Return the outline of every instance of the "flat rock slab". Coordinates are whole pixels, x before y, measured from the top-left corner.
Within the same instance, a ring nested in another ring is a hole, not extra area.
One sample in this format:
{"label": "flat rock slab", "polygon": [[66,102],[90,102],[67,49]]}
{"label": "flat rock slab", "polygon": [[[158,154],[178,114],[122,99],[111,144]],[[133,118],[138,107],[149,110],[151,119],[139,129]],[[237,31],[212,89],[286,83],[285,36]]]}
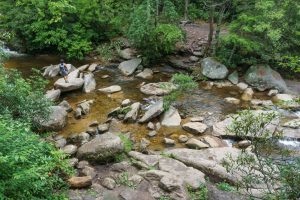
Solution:
{"label": "flat rock slab", "polygon": [[190,122],[188,123],[187,123],[182,126],[184,130],[185,130],[191,133],[195,134],[199,134],[204,133],[207,129],[208,128],[207,125],[200,122]]}
{"label": "flat rock slab", "polygon": [[147,68],[143,70],[143,71],[136,75],[136,77],[146,79],[151,79],[153,76],[153,71],[151,69]]}
{"label": "flat rock slab", "polygon": [[68,180],[69,183],[72,188],[76,188],[79,189],[88,187],[92,185],[92,178],[89,176],[86,176],[82,177],[72,177],[69,179]]}
{"label": "flat rock slab", "polygon": [[176,89],[176,86],[173,84],[169,82],[159,82],[157,83],[150,83],[145,85],[140,88],[140,91],[144,94],[148,95],[152,95],[161,96],[169,94],[172,90]]}
{"label": "flat rock slab", "polygon": [[111,94],[114,93],[119,92],[123,89],[118,85],[114,85],[109,87],[99,89],[99,91],[107,94]]}

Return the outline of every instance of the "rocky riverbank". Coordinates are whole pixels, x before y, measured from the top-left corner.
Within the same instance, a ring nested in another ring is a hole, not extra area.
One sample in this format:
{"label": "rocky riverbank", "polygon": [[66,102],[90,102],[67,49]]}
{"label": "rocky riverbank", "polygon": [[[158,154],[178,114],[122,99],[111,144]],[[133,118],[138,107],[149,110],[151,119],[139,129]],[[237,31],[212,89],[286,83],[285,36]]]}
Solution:
{"label": "rocky riverbank", "polygon": [[[210,58],[194,61],[200,67],[202,75],[208,78],[199,85],[199,90],[189,96],[188,100],[184,99],[177,102],[166,112],[163,107],[163,96],[169,93],[176,86],[168,82],[169,76],[177,70],[171,68],[159,67],[150,69],[141,67],[141,59],[134,59],[120,63],[118,68],[104,67],[97,64],[89,64],[76,68],[70,64],[69,84],[60,79],[56,80],[59,75],[58,66],[47,66],[44,75],[55,79],[54,88],[46,92],[46,97],[59,104],[51,108],[53,111],[49,121],[42,124],[44,129],[62,132],[68,134],[60,134],[47,138],[59,148],[70,156],[70,164],[76,169],[77,175],[69,179],[71,187],[69,194],[70,199],[168,199],[190,199],[191,194],[206,184],[208,190],[209,199],[218,199],[221,195],[223,199],[244,199],[243,195],[219,190],[215,185],[218,182],[227,182],[233,185],[239,180],[239,175],[228,174],[222,164],[229,152],[235,158],[241,149],[251,149],[251,142],[246,140],[242,141],[233,135],[227,134],[227,128],[232,122],[236,110],[247,109],[252,109],[254,114],[269,112],[276,112],[279,116],[267,127],[273,134],[281,130],[285,138],[295,141],[300,140],[300,122],[297,113],[300,107],[296,94],[289,90],[281,76],[267,66],[260,65],[251,67],[245,75],[241,76],[236,72],[229,73],[227,67]],[[206,105],[205,97],[197,100],[202,94],[225,91],[217,102],[214,98],[211,110],[203,112],[199,108],[200,103]],[[108,108],[106,113],[101,113],[101,120],[94,115],[99,103],[107,98],[110,105],[100,105]],[[74,93],[92,98],[68,103]],[[221,105],[225,107],[234,107],[229,114],[223,113],[216,107]],[[78,132],[71,131],[70,127],[77,125],[86,130]],[[228,145],[227,138],[233,139],[234,145]],[[130,99],[125,98],[128,91],[133,94]],[[120,81],[116,82],[116,72]],[[162,79],[161,73],[168,75]],[[156,148],[154,144],[159,144],[161,148]],[[167,68],[172,71],[164,72]],[[106,81],[105,86],[101,83]]]}

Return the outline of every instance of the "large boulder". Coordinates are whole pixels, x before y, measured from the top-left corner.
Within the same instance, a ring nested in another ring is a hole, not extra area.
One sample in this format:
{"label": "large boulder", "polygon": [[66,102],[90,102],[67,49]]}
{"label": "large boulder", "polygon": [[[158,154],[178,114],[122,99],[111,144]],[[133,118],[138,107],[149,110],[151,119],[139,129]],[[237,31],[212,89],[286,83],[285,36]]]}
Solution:
{"label": "large boulder", "polygon": [[112,133],[107,133],[103,134],[96,137],[92,140],[84,144],[79,148],[77,152],[77,156],[79,159],[83,159],[88,160],[95,162],[105,162],[111,159],[117,154],[123,152],[124,147],[123,143],[119,137]]}
{"label": "large boulder", "polygon": [[57,131],[61,130],[66,126],[67,122],[67,113],[65,110],[65,108],[58,106],[51,106],[50,109],[50,115],[48,119],[46,120],[40,120],[38,119],[41,129],[45,131]]}
{"label": "large boulder", "polygon": [[195,134],[199,134],[204,133],[207,129],[208,128],[207,125],[200,122],[189,122],[187,123],[182,126],[184,130],[185,130],[191,133]]}
{"label": "large boulder", "polygon": [[94,75],[91,73],[86,73],[88,74],[84,74],[84,78],[82,79],[84,79],[83,92],[88,93],[94,91],[96,87],[96,82],[94,78]]}
{"label": "large boulder", "polygon": [[202,73],[205,76],[211,79],[223,79],[227,76],[229,71],[228,70],[226,66],[220,63],[213,58],[209,57],[207,58],[206,58],[201,61]]}
{"label": "large boulder", "polygon": [[64,82],[66,81],[62,78],[58,79],[54,84],[54,85],[56,89],[60,89],[62,93],[63,92],[73,91],[76,90],[81,89],[84,83],[84,80],[81,78],[79,78],[69,79],[68,82]]}
{"label": "large boulder", "polygon": [[124,75],[128,76],[132,75],[141,63],[143,59],[137,58],[134,59],[122,62],[119,66],[118,68],[119,68]]}
{"label": "large boulder", "polygon": [[[45,72],[44,70],[43,76],[46,77],[53,78],[59,75],[60,71],[59,69],[59,65],[51,65],[46,67],[45,68]],[[67,68],[69,73],[75,70],[77,69],[72,65],[70,64],[66,64]]]}
{"label": "large boulder", "polygon": [[172,90],[176,89],[176,87],[173,83],[167,82],[160,82],[156,83],[150,83],[143,86],[140,89],[141,92],[147,95],[153,95],[160,96],[169,94]]}
{"label": "large boulder", "polygon": [[268,89],[276,89],[280,91],[280,92],[284,92],[287,91],[287,87],[285,82],[282,78],[279,73],[273,70],[270,66],[260,64],[262,65],[254,65],[250,67],[247,71],[245,75],[245,81],[252,86],[261,91],[264,91]]}
{"label": "large boulder", "polygon": [[181,120],[181,118],[179,114],[178,110],[173,107],[170,107],[168,111],[167,109],[166,113],[165,111],[161,118],[161,125],[169,127],[176,126],[180,126]]}
{"label": "large boulder", "polygon": [[52,101],[57,101],[59,99],[61,92],[58,88],[57,90],[54,89],[50,90],[48,90],[45,95],[45,97],[51,100]]}
{"label": "large boulder", "polygon": [[161,100],[157,102],[154,105],[150,106],[150,107],[139,121],[141,123],[149,122],[152,119],[160,115],[164,110],[163,105],[163,101]]}

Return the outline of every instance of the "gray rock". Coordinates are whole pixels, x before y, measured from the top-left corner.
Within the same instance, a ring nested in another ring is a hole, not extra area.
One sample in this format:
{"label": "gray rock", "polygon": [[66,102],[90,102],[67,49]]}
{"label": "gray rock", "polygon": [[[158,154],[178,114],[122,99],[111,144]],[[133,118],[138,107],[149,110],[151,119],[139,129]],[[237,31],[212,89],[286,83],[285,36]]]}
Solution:
{"label": "gray rock", "polygon": [[140,142],[140,146],[141,150],[146,150],[149,145],[150,145],[150,141],[145,138],[142,138]]}
{"label": "gray rock", "polygon": [[78,106],[81,110],[81,114],[83,115],[87,115],[90,111],[91,107],[90,109],[91,103],[92,102],[86,101],[84,102],[79,104]]}
{"label": "gray rock", "polygon": [[99,133],[103,133],[109,130],[109,124],[107,123],[103,124],[100,124],[98,127],[98,131]]}
{"label": "gray rock", "polygon": [[153,71],[151,69],[147,68],[144,69],[144,70],[136,75],[136,77],[146,79],[151,79],[153,76]]}
{"label": "gray rock", "polygon": [[118,55],[122,58],[126,60],[129,60],[134,58],[136,53],[136,52],[135,50],[130,48],[125,48],[127,49],[120,50],[118,51]]}
{"label": "gray rock", "polygon": [[94,121],[93,121],[89,124],[89,128],[90,127],[98,126],[99,124],[100,123],[96,120]]}
{"label": "gray rock", "polygon": [[200,171],[195,169],[191,167],[188,167],[184,164],[174,159],[164,157],[159,160],[159,164],[158,167],[160,170],[168,172],[182,179],[185,185],[188,185],[194,189],[198,189],[201,184],[205,184],[205,174]]}
{"label": "gray rock", "polygon": [[227,67],[215,60],[215,59],[209,57],[207,58],[206,58],[201,61],[202,73],[205,76],[211,79],[223,79],[227,77],[228,71]]}
{"label": "gray rock", "polygon": [[248,84],[244,83],[245,82],[241,82],[237,84],[237,87],[242,91],[246,90],[248,88]]}
{"label": "gray rock", "polygon": [[92,64],[88,67],[88,71],[92,72],[96,70],[96,68],[98,65],[99,64],[94,64],[96,63]]}
{"label": "gray rock", "polygon": [[225,147],[227,146],[225,142],[224,142],[220,139],[217,137],[206,135],[202,137],[201,137],[200,141],[205,142],[203,143],[210,145],[208,146],[214,148],[219,147]]}
{"label": "gray rock", "polygon": [[100,89],[98,90],[101,92],[108,94],[117,93],[115,92],[119,92],[123,89],[121,87],[117,85],[114,85],[112,86]]}
{"label": "gray rock", "polygon": [[148,122],[154,118],[160,115],[164,110],[163,105],[163,101],[161,100],[157,102],[154,105],[150,106],[150,107],[139,121],[140,123],[144,123]]}
{"label": "gray rock", "polygon": [[149,192],[147,192],[136,190],[131,189],[127,189],[123,191],[120,194],[121,199],[124,200],[155,200],[155,198],[150,195]]}
{"label": "gray rock", "polygon": [[119,68],[124,75],[128,76],[132,75],[141,63],[143,61],[139,58],[136,58],[134,59],[122,62],[119,66],[118,68]]}
{"label": "gray rock", "polygon": [[59,100],[59,99],[61,92],[58,88],[57,90],[54,89],[50,90],[48,90],[45,95],[46,97],[47,98],[51,100],[51,101],[55,101]]}
{"label": "gray rock", "polygon": [[262,106],[266,107],[274,105],[273,104],[271,100],[266,100],[252,99],[251,101],[250,99],[250,104],[253,106]]}
{"label": "gray rock", "polygon": [[241,148],[245,149],[251,145],[251,141],[249,140],[243,140],[237,143],[237,144],[239,148]]}
{"label": "gray rock", "polygon": [[82,72],[88,69],[89,65],[90,64],[85,64],[87,65],[83,65],[78,68],[79,71]]}
{"label": "gray rock", "polygon": [[192,122],[200,122],[204,121],[204,118],[202,117],[194,117],[189,120]]}
{"label": "gray rock", "polygon": [[51,106],[50,109],[50,115],[48,119],[48,120],[37,119],[38,122],[41,130],[48,131],[57,131],[61,130],[66,126],[67,122],[67,113],[64,108],[63,108],[59,106]]}
{"label": "gray rock", "polygon": [[66,112],[71,112],[73,110],[69,103],[65,100],[64,100],[59,104],[57,105],[60,106],[64,108]]}
{"label": "gray rock", "polygon": [[180,190],[183,184],[182,179],[179,179],[178,177],[170,175],[165,175],[167,176],[163,176],[160,181],[159,186],[164,190],[168,192],[177,191],[175,190]]}
{"label": "gray rock", "polygon": [[84,83],[83,88],[83,92],[88,93],[89,93],[95,90],[96,88],[96,82],[94,78],[94,75],[91,73],[87,73],[85,74],[84,75],[84,79],[83,77]]}
{"label": "gray rock", "polygon": [[239,154],[240,150],[235,148],[227,147],[221,148],[211,148],[198,150],[188,149],[180,148],[182,149],[174,149],[164,152],[168,155],[173,155],[174,158],[182,162],[188,166],[190,166],[202,171],[202,172],[215,175],[213,177],[219,178],[234,184],[238,182],[240,178],[238,174],[231,174],[226,171],[225,167],[223,167],[222,163],[227,160],[227,155],[231,155],[233,159],[236,159]]}
{"label": "gray rock", "polygon": [[245,75],[245,81],[252,86],[261,91],[264,91],[268,89],[276,89],[281,92],[283,92],[287,91],[287,87],[286,84],[278,72],[277,72],[269,67],[271,66],[260,64],[262,65],[254,65],[249,68]]}
{"label": "gray rock", "polygon": [[187,142],[189,138],[187,137],[189,136],[184,135],[180,135],[178,139],[180,143],[184,143]]}
{"label": "gray rock", "polygon": [[82,115],[82,109],[78,107],[78,109],[77,107],[74,113],[74,117],[77,119],[80,119]]}
{"label": "gray rock", "polygon": [[62,138],[55,141],[55,146],[58,148],[63,148],[66,144],[67,142],[65,138]]}
{"label": "gray rock", "polygon": [[[283,127],[286,127],[295,129],[299,129],[300,127],[300,118],[292,120],[291,120],[285,123],[284,123]],[[300,129],[299,132],[300,134]]]}
{"label": "gray rock", "polygon": [[78,161],[77,168],[79,169],[83,169],[87,166],[89,166],[89,162],[84,160],[83,160],[79,162]]}
{"label": "gray rock", "polygon": [[140,161],[147,165],[148,167],[152,167],[157,165],[159,161],[160,158],[163,158],[159,155],[146,155],[139,152],[133,151],[132,151],[128,153],[128,155],[136,160]]}
{"label": "gray rock", "polygon": [[116,182],[111,178],[108,177],[106,178],[102,181],[102,185],[108,189],[113,190],[116,186]]}
{"label": "gray rock", "polygon": [[293,95],[287,94],[277,94],[273,97],[273,101],[277,102],[284,101],[293,101],[294,97]]}
{"label": "gray rock", "polygon": [[157,122],[155,126],[156,127],[155,130],[158,131],[160,130],[161,126],[160,122]]}
{"label": "gray rock", "polygon": [[126,122],[132,122],[130,123],[136,122],[139,112],[141,104],[138,102],[134,103],[130,106],[130,111],[125,115],[124,120]]}
{"label": "gray rock", "polygon": [[147,128],[150,130],[154,130],[155,129],[155,125],[151,122],[150,121],[147,125]]}
{"label": "gray rock", "polygon": [[150,95],[161,96],[169,94],[172,90],[176,89],[176,86],[173,84],[169,82],[160,82],[156,83],[151,83],[144,85],[140,88],[140,90],[143,94]]}
{"label": "gray rock", "polygon": [[172,139],[168,138],[164,138],[164,140],[163,140],[165,145],[171,146],[175,145],[175,141]]}
{"label": "gray rock", "polygon": [[71,167],[75,167],[78,163],[78,159],[76,158],[70,158],[72,159],[68,159],[68,162]]}
{"label": "gray rock", "polygon": [[153,137],[157,135],[157,132],[156,131],[152,131],[147,134],[149,137]]}
{"label": "gray rock", "polygon": [[124,107],[128,106],[132,103],[130,99],[126,99],[122,101],[121,106]]}
{"label": "gray rock", "polygon": [[244,92],[241,98],[243,101],[249,101],[253,98],[254,92],[252,89],[253,88],[247,88]]}
{"label": "gray rock", "polygon": [[224,99],[226,103],[227,102],[228,103],[237,105],[240,104],[240,100],[232,97],[228,97]]}
{"label": "gray rock", "polygon": [[77,69],[73,71],[68,74],[68,79],[69,81],[74,79],[79,78],[79,73],[80,73],[78,69]]}
{"label": "gray rock", "polygon": [[81,78],[76,78],[67,80],[69,81],[67,84],[63,78],[61,78],[57,80],[54,84],[54,85],[56,89],[60,89],[62,93],[63,92],[67,92],[75,90],[81,89],[84,83],[84,80]]}
{"label": "gray rock", "polygon": [[239,72],[235,71],[228,76],[228,80],[233,84],[235,85],[238,84],[239,80],[238,73]]}
{"label": "gray rock", "polygon": [[191,133],[195,134],[199,134],[204,133],[207,129],[208,128],[207,125],[199,122],[190,122],[188,123],[187,123],[182,126],[184,130],[185,130]]}
{"label": "gray rock", "polygon": [[91,176],[92,179],[96,177],[97,173],[96,173],[95,169],[89,166],[85,166],[82,171],[82,174],[86,176]]}
{"label": "gray rock", "polygon": [[70,155],[74,155],[77,151],[77,146],[73,145],[68,145],[66,146],[62,149],[64,153]]}
{"label": "gray rock", "polygon": [[195,56],[190,56],[189,59],[191,62],[198,62],[199,61],[199,57]]}
{"label": "gray rock", "polygon": [[180,126],[181,120],[181,118],[179,114],[178,110],[171,106],[166,112],[164,112],[161,118],[161,125],[164,126],[169,127],[176,126]]}
{"label": "gray rock", "polygon": [[106,162],[107,160],[112,158],[115,154],[123,152],[124,147],[123,143],[119,137],[111,133],[105,133],[84,144],[78,149],[77,156],[80,159],[85,159],[98,162]]}
{"label": "gray rock", "polygon": [[209,148],[209,145],[208,145],[204,143],[199,140],[192,138],[190,139],[185,143],[187,147],[194,149],[198,149]]}
{"label": "gray rock", "polygon": [[269,96],[271,97],[276,95],[280,92],[277,90],[271,90],[268,92],[268,96]]}
{"label": "gray rock", "polygon": [[[46,67],[44,72],[43,75],[45,77],[53,78],[59,75],[60,70],[59,69],[59,65],[51,65],[47,67]],[[71,72],[75,70],[76,69],[73,65],[69,64],[66,64],[68,71],[69,72]]]}

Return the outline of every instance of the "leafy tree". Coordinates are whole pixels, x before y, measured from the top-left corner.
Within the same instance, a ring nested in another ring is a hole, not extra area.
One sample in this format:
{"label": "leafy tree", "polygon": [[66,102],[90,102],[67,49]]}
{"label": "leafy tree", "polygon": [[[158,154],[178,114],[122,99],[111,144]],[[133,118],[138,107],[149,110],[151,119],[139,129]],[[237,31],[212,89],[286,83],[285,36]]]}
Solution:
{"label": "leafy tree", "polygon": [[233,3],[234,8],[236,8],[236,16],[229,26],[230,33],[222,38],[222,44],[223,48],[221,48],[218,55],[229,65],[233,63],[234,65],[247,64],[253,64],[258,62],[276,64],[286,56],[299,56],[299,51],[300,41],[299,36],[300,22],[299,24],[300,16],[299,10],[300,6],[299,1],[293,0],[282,1],[272,0],[267,0],[263,1],[259,0],[252,0],[245,2],[246,1],[235,0]]}
{"label": "leafy tree", "polygon": [[[237,158],[233,158],[228,154],[228,161],[224,164],[226,167],[228,172],[241,175],[241,179],[238,181],[237,188],[247,193],[251,198],[266,199],[276,199],[283,200],[288,199],[295,200],[300,197],[300,193],[298,188],[300,183],[300,159],[291,155],[290,151],[278,147],[278,141],[283,137],[279,134],[273,135],[267,128],[277,116],[274,112],[255,114],[250,111],[242,111],[234,119],[227,131],[242,139],[250,139],[251,143],[251,150],[247,149],[243,149]],[[261,189],[263,195],[257,195],[254,190],[256,188]]]}
{"label": "leafy tree", "polygon": [[[174,4],[170,1],[166,1],[162,2],[158,1],[148,0],[141,4],[136,7],[131,17],[131,20],[128,32],[128,36],[130,40],[143,54],[150,62],[156,61],[163,56],[170,53],[174,50],[176,42],[177,42],[183,39],[183,35],[181,31],[174,23],[177,21],[178,17]],[[157,9],[155,8],[160,7]]]}
{"label": "leafy tree", "polygon": [[63,190],[67,188],[64,178],[73,173],[71,169],[64,160],[65,156],[49,143],[40,141],[40,137],[30,131],[30,124],[25,123],[10,119],[11,118],[0,115],[0,199],[58,199],[66,199],[59,193]]}

